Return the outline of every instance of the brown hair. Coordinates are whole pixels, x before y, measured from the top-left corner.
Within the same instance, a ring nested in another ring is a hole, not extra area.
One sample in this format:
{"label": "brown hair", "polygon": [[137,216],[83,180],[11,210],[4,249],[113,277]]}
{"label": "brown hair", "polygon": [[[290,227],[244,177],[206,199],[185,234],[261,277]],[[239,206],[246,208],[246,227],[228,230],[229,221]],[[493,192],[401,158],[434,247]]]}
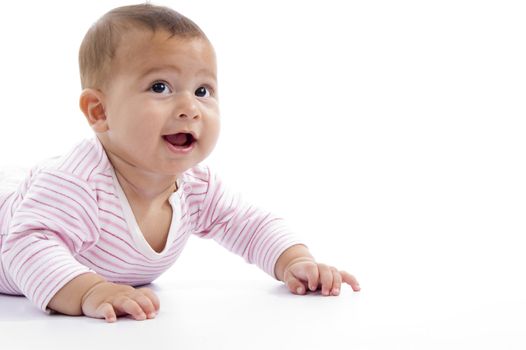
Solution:
{"label": "brown hair", "polygon": [[110,64],[113,59],[123,33],[124,33],[135,25],[152,31],[165,30],[173,36],[194,37],[201,37],[206,39],[204,32],[192,21],[174,10],[167,7],[146,4],[119,7],[110,11],[93,24],[86,34],[81,44],[79,52],[79,63],[81,83],[82,88],[98,88],[104,85],[108,77]]}

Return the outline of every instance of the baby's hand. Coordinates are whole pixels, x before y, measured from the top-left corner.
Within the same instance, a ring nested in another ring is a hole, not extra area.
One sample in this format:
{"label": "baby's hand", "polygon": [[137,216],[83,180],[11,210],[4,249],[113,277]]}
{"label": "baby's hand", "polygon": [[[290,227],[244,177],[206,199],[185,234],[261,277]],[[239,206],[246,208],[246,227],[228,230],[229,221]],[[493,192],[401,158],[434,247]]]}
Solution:
{"label": "baby's hand", "polygon": [[317,263],[313,260],[308,258],[299,258],[290,262],[284,271],[283,279],[286,285],[291,292],[302,295],[306,293],[307,287],[312,291],[316,291],[320,285],[323,296],[327,296],[331,295],[335,296],[339,295],[341,287],[341,283],[344,282],[350,285],[354,291],[359,291],[360,287],[358,282],[354,276],[344,271],[339,271],[334,267],[319,263]]}
{"label": "baby's hand", "polygon": [[107,282],[102,282],[92,287],[83,297],[81,306],[84,315],[95,318],[103,318],[108,322],[115,322],[117,316],[130,315],[136,320],[143,320],[155,317],[160,307],[160,303],[158,298],[151,289],[145,288],[135,289],[134,287]]}

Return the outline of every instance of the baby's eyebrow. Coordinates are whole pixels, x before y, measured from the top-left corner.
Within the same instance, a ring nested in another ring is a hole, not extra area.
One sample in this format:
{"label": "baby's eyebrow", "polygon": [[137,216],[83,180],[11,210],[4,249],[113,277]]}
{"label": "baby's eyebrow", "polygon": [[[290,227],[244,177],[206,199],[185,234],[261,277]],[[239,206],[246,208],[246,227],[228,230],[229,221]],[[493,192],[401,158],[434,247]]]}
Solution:
{"label": "baby's eyebrow", "polygon": [[156,72],[171,70],[175,71],[178,73],[182,72],[181,71],[177,66],[171,65],[164,65],[162,66],[158,66],[152,67],[146,70],[142,73],[140,75],[141,78]]}
{"label": "baby's eyebrow", "polygon": [[215,73],[211,70],[206,68],[203,68],[198,71],[197,71],[196,75],[199,76],[205,76],[212,79],[212,80],[217,81],[217,77]]}
{"label": "baby's eyebrow", "polygon": [[[178,67],[174,65],[162,65],[164,66],[160,66],[152,67],[146,70],[139,75],[140,79],[151,74],[158,72],[166,71],[170,71],[170,70],[180,74],[182,70]],[[213,80],[217,80],[216,74],[211,70],[207,68],[202,68],[196,72],[196,76],[206,76],[213,79]]]}

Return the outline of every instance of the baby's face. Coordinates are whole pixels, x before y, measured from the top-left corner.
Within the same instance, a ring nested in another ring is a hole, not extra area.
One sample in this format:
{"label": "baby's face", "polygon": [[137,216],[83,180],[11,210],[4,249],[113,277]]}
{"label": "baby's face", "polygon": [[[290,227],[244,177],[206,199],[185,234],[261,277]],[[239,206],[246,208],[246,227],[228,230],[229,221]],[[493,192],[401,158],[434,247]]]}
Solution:
{"label": "baby's face", "polygon": [[212,151],[218,138],[220,125],[217,92],[216,65],[214,50],[207,40],[200,38],[190,38],[172,37],[166,32],[133,31],[123,37],[111,66],[111,76],[104,92],[104,106],[109,130],[102,135],[101,139],[107,151],[135,167],[150,172],[166,175],[178,175],[205,159]]}

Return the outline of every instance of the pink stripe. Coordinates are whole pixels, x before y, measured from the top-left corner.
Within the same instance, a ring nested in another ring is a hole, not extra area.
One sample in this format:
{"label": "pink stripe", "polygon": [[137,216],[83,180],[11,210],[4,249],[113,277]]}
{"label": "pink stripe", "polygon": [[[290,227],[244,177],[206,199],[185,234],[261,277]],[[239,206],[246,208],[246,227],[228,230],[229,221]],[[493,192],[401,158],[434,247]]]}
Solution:
{"label": "pink stripe", "polygon": [[68,173],[78,174],[76,172],[76,171],[80,164],[84,161],[86,157],[94,147],[94,145],[90,145],[84,144],[84,147],[78,148],[76,153],[71,155],[71,156],[68,160],[67,166],[66,168]]}
{"label": "pink stripe", "polygon": [[[57,281],[54,288],[47,288],[48,292],[38,305],[42,311],[46,311],[46,308],[49,303],[54,295],[63,287],[70,281],[79,276],[85,273],[90,272],[83,269],[79,269],[72,271],[67,274],[62,275],[62,278]],[[43,294],[46,289],[42,291]]]}
{"label": "pink stripe", "polygon": [[198,202],[192,201],[186,201],[185,205],[184,203],[184,208],[188,211],[196,211],[200,209],[200,206]]}
{"label": "pink stripe", "polygon": [[239,232],[235,231],[234,232],[231,236],[233,236],[229,239],[234,238],[235,238],[234,242],[230,245],[229,243],[228,245],[232,251],[239,255],[240,251],[237,247],[236,249],[235,246],[238,240],[243,234],[247,229],[247,226],[252,223],[250,223],[250,220],[247,220],[245,224],[241,229]]}
{"label": "pink stripe", "polygon": [[120,221],[124,221],[124,217],[120,203],[116,199],[110,200],[106,197],[101,198],[100,197],[98,201],[99,205],[99,216],[106,216],[111,217]]}
{"label": "pink stripe", "polygon": [[114,249],[117,253],[122,254],[129,253],[130,248],[135,254],[139,256],[143,259],[150,260],[140,252],[133,246],[127,241],[116,234],[106,230],[102,230],[110,236],[116,238],[119,242],[124,244],[126,246],[119,246],[108,239],[111,237],[103,237],[102,235],[99,241],[100,245],[104,244],[104,246],[108,246],[108,248]]}
{"label": "pink stripe", "polygon": [[[281,247],[280,240],[282,241],[287,238],[279,237],[269,237],[263,241],[262,246],[266,248],[264,250],[262,247],[261,251],[264,252],[263,256],[258,256],[258,259],[263,266],[267,266],[271,263],[274,258],[274,255],[279,251]],[[268,247],[266,247],[267,245],[268,243]]]}
{"label": "pink stripe", "polygon": [[[147,257],[141,252],[139,251],[127,241],[120,237],[110,232],[106,232],[111,236],[119,240],[119,243],[122,243],[126,246],[119,246],[106,239],[110,237],[101,238],[100,242],[102,247],[102,244],[110,246],[112,249],[117,250],[121,254],[130,254],[131,250],[136,255],[129,255],[131,260],[133,257],[133,262],[147,261],[150,264],[161,263],[167,260],[172,260],[171,254],[167,252],[167,254],[161,258],[153,260]],[[177,246],[179,242],[186,240],[188,237],[189,233],[186,233],[177,237],[171,249],[175,246]]]}
{"label": "pink stripe", "polygon": [[[3,263],[6,264],[6,267],[9,272],[11,270],[11,266],[17,261],[19,255],[32,245],[38,243],[34,241],[31,241],[22,247],[11,246],[3,251]],[[15,242],[9,242],[10,237],[9,236],[7,241],[6,239],[6,246],[9,243],[13,244],[16,243],[16,239]],[[15,271],[17,271],[21,268],[17,265]],[[12,252],[11,249],[15,247],[19,249],[18,250],[14,249]],[[17,236],[17,240],[21,240]],[[10,257],[10,255],[14,255],[15,256]],[[17,278],[12,278],[15,279]]]}
{"label": "pink stripe", "polygon": [[86,180],[86,181],[89,179],[95,168],[100,161],[100,156],[94,146],[94,148],[93,152],[89,152],[87,155],[78,166],[77,170],[73,173],[80,177]]}
{"label": "pink stripe", "polygon": [[[12,219],[11,228],[11,234],[22,233],[29,231],[37,231],[46,228],[49,224],[54,223],[49,219],[54,219],[64,225],[62,226],[79,226],[73,219],[69,218],[69,220],[63,217],[68,214],[66,214],[62,211],[58,213],[47,206],[38,206],[38,201],[31,200],[26,202],[23,209],[19,210]],[[57,223],[54,227],[60,227]]]}
{"label": "pink stripe", "polygon": [[[54,198],[44,194],[42,194],[37,197],[39,200],[32,198],[27,198],[24,204],[19,211],[29,214],[32,214],[36,217],[41,217],[47,219],[56,220],[69,226],[70,227],[78,227],[79,223],[78,216],[70,215],[70,211],[78,211],[75,207],[66,202],[61,201],[59,198]],[[68,211],[64,210],[59,206],[67,207]]]}
{"label": "pink stripe", "polygon": [[21,193],[20,192],[17,196],[17,197],[14,202],[11,206],[11,210],[10,213],[12,217],[14,214],[15,208],[17,208],[19,204],[22,200],[23,198]]}
{"label": "pink stripe", "polygon": [[78,149],[83,147],[84,141],[83,143],[74,148],[68,153],[63,156],[61,160],[61,163],[55,168],[60,171],[68,171],[66,164],[67,166],[69,163],[70,165],[72,156],[78,152]]}
{"label": "pink stripe", "polygon": [[[223,207],[225,203],[222,202],[224,202],[223,198],[224,194],[224,192],[220,192],[222,193],[219,193],[219,196],[215,202],[215,204],[213,207],[209,216],[210,220],[209,218],[210,223],[208,224],[215,223],[218,218],[221,214],[221,212],[223,212],[227,211],[229,209],[223,208]],[[222,207],[221,208],[221,211],[217,216],[215,214],[218,206]]]}
{"label": "pink stripe", "polygon": [[[127,251],[122,248],[128,249],[128,248],[132,249],[144,259],[150,260],[128,242],[133,242],[127,228],[126,223],[122,220],[118,222],[109,220],[106,218],[101,218],[100,222],[106,228],[102,228],[101,231],[109,235],[105,237],[101,236],[98,241],[103,241],[107,244],[111,244],[112,248],[121,250],[121,254]],[[127,247],[120,248],[116,245],[111,243],[107,238],[113,237],[119,241],[125,244]]]}
{"label": "pink stripe", "polygon": [[[97,211],[97,207],[94,194],[91,189],[87,190],[83,187],[67,178],[52,174],[48,177],[41,177],[39,180],[45,183],[41,187],[53,192],[61,195],[81,205],[87,216],[93,215]],[[50,190],[49,185],[54,186],[58,190]]]}
{"label": "pink stripe", "polygon": [[265,252],[267,251],[262,249],[263,246],[266,242],[266,237],[273,237],[275,242],[284,232],[286,234],[287,231],[283,229],[283,227],[278,226],[274,226],[274,228],[268,235],[259,237],[252,243],[251,250],[249,250],[248,255],[248,256],[252,256],[254,260],[261,260],[261,254]]}
{"label": "pink stripe", "polygon": [[[224,211],[233,211],[232,208],[234,204],[234,202],[236,198],[237,197],[231,196],[232,198],[232,200],[231,200],[229,205],[228,206]],[[234,220],[235,218],[235,216],[232,216],[231,220]],[[251,208],[248,208],[247,211],[248,213],[248,210]],[[240,217],[245,217],[244,215]],[[236,225],[231,225],[231,226],[235,226]],[[233,223],[235,224],[235,222]],[[224,238],[224,235],[223,236]]]}
{"label": "pink stripe", "polygon": [[[253,236],[256,235],[260,234],[259,229],[261,225],[270,215],[271,214],[266,214],[266,216],[262,218],[257,216],[256,214],[253,214],[250,218],[251,223],[248,229],[250,233],[244,236],[241,241],[236,250],[239,251],[243,248],[241,247],[246,247],[246,241],[252,239]],[[240,232],[238,239],[242,236]],[[237,241],[237,238],[235,243],[234,241],[234,246]],[[256,226],[256,228],[253,227]]]}
{"label": "pink stripe", "polygon": [[[99,242],[99,246],[104,247],[108,246],[108,249],[113,249],[116,253],[124,255],[128,254],[130,258],[133,258],[133,262],[147,261],[149,263],[154,263],[166,260],[170,260],[170,256],[166,256],[161,259],[155,260],[150,259],[144,255],[133,246],[126,240],[122,238],[116,234],[106,230],[102,230],[109,235],[107,236],[101,236]],[[113,237],[118,240],[118,243],[124,244],[120,246],[113,242],[108,239],[111,237]],[[130,255],[131,250],[136,255]]]}
{"label": "pink stripe", "polygon": [[95,146],[94,145],[90,145],[91,147],[83,149],[83,153],[77,157],[75,157],[76,161],[71,163],[72,169],[69,171],[73,174],[77,175],[84,175],[83,171],[85,170],[82,166],[86,164],[90,164],[93,163],[94,150]]}
{"label": "pink stripe", "polygon": [[94,253],[92,253],[93,258],[97,259],[97,264],[90,258],[84,257],[85,260],[89,261],[92,266],[96,267],[95,270],[102,270],[109,274],[118,276],[122,274],[127,275],[125,276],[141,277],[143,278],[148,276],[159,271],[164,271],[165,269],[164,267],[160,266],[156,268],[153,268],[149,271],[141,272],[137,272],[137,269],[133,269],[134,272],[132,272],[128,269],[124,270],[123,268],[116,264],[108,260],[106,256]]}
{"label": "pink stripe", "polygon": [[[202,192],[196,193],[198,192],[192,192],[190,193],[186,196],[187,200],[191,197],[196,196],[202,197],[202,196],[206,195],[207,192]],[[200,201],[203,199],[199,198],[198,200]]]}
{"label": "pink stripe", "polygon": [[117,195],[116,194],[112,192],[107,192],[109,191],[99,188],[98,189],[97,187],[96,192],[101,193],[105,195],[107,195],[117,198]]}
{"label": "pink stripe", "polygon": [[[43,251],[45,254],[47,250],[54,248],[58,246],[58,244],[51,245],[45,246],[41,248],[37,246],[30,248],[35,248],[37,249],[32,249],[18,261],[17,262],[17,269],[11,272],[13,278],[21,288],[23,288],[26,275],[28,270],[32,267],[31,260],[38,258],[42,255]],[[42,266],[40,261],[37,260],[37,266]],[[40,242],[34,242],[36,244]]]}
{"label": "pink stripe", "polygon": [[114,191],[113,179],[111,175],[109,174],[100,173],[92,175],[92,180],[91,178],[90,183],[96,183],[95,189],[98,190]]}
{"label": "pink stripe", "polygon": [[210,194],[210,193],[206,196],[205,197],[204,217],[202,219],[203,225],[208,226],[210,225],[211,221],[210,219],[212,211],[211,208],[213,206],[217,206],[219,202],[215,201],[215,197],[220,193],[214,189],[212,189],[211,198],[208,203],[206,201],[208,196],[209,198]]}
{"label": "pink stripe", "polygon": [[[120,221],[125,221],[124,217],[119,214],[123,213],[117,208],[111,208],[114,210],[98,208],[101,213],[109,214],[107,215],[113,216],[114,219],[118,219]],[[115,210],[117,211],[114,211]]]}
{"label": "pink stripe", "polygon": [[[13,220],[12,231],[9,233],[10,237],[20,236],[17,240],[21,237],[27,237],[37,235],[46,240],[50,238],[57,237],[57,241],[69,246],[74,250],[74,247],[80,247],[84,239],[76,234],[72,231],[66,231],[66,235],[62,233],[66,227],[65,225],[61,225],[49,220],[42,216],[36,218],[33,212],[31,216],[20,213],[22,215],[17,215],[15,220]],[[6,250],[6,252],[12,248],[9,246]],[[70,232],[73,234],[68,235]]]}
{"label": "pink stripe", "polygon": [[79,179],[70,176],[66,176],[66,174],[59,174],[47,172],[44,174],[47,176],[42,176],[39,180],[45,183],[50,183],[63,190],[69,190],[69,197],[78,198],[82,203],[91,207],[95,204],[93,191],[87,183],[81,183]]}
{"label": "pink stripe", "polygon": [[[83,241],[85,237],[79,236],[78,231],[79,225],[66,220],[61,220],[58,214],[49,210],[50,206],[44,207],[46,206],[32,206],[27,203],[26,209],[30,209],[33,207],[33,212],[26,212],[34,215],[30,218],[30,222],[24,225],[23,233],[17,223],[22,221],[20,220],[17,214],[13,219],[12,228],[22,234],[28,231],[32,232],[48,229],[56,236],[60,239],[73,244],[67,244],[72,246],[79,247],[78,243]],[[69,228],[69,233],[73,233],[73,236],[68,236],[66,232],[62,232],[64,228]],[[45,216],[46,212],[50,216]],[[37,216],[38,214],[42,215]]]}
{"label": "pink stripe", "polygon": [[[89,261],[92,266],[96,267],[100,270],[103,270],[112,274],[118,274],[120,270],[122,272],[122,268],[115,264],[109,261],[106,257],[102,255],[92,251],[89,258],[85,256],[83,258],[88,261]],[[96,263],[92,260],[96,259],[97,263]],[[94,259],[90,258],[93,257]],[[116,269],[113,268],[118,268]]]}
{"label": "pink stripe", "polygon": [[210,179],[210,174],[207,166],[205,169],[201,169],[199,166],[195,166],[191,171],[185,173],[185,176],[190,177],[194,179],[199,180],[204,183],[208,183],[209,177]]}
{"label": "pink stripe", "polygon": [[256,242],[261,239],[265,236],[274,236],[274,232],[276,231],[276,228],[271,226],[271,224],[280,219],[274,218],[265,222],[266,217],[261,223],[261,228],[259,225],[257,229],[255,234],[250,238],[250,241],[244,244],[245,248],[242,254],[245,257],[245,252],[249,249],[247,256],[250,256],[254,249]]}
{"label": "pink stripe", "polygon": [[[31,299],[35,301],[37,305],[43,305],[46,300],[42,297],[47,297],[52,293],[50,292],[54,290],[58,291],[65,283],[67,275],[68,276],[74,275],[74,272],[78,271],[81,272],[88,272],[88,268],[80,266],[77,266],[75,269],[71,268],[69,264],[66,263],[57,267],[42,278],[39,284],[34,287],[34,291],[33,296]],[[46,284],[42,283],[47,280]]]}
{"label": "pink stripe", "polygon": [[[251,213],[243,218],[245,220],[249,223],[247,229],[249,233],[246,235],[249,239],[251,235],[257,234],[257,230],[253,227],[260,224],[261,218],[258,218],[256,210],[254,209]],[[232,244],[232,247],[236,246],[237,241],[241,238],[243,243],[243,241],[247,238],[243,237],[243,233],[241,232],[236,232],[235,236],[235,240]],[[239,247],[245,245],[239,244],[237,249],[235,250],[239,251],[240,249]]]}
{"label": "pink stripe", "polygon": [[[77,220],[80,218],[88,230],[91,237],[97,237],[96,226],[97,226],[93,220],[93,211],[88,211],[90,204],[81,200],[85,198],[73,197],[71,193],[67,193],[65,187],[62,187],[62,192],[56,191],[49,188],[48,187],[35,184],[35,187],[44,190],[32,199],[36,201],[35,197],[40,199],[39,204],[50,207],[67,215]],[[61,207],[66,207],[76,215],[69,214],[60,208]],[[52,204],[59,203],[59,206],[54,205]],[[71,225],[74,227],[79,225]]]}
{"label": "pink stripe", "polygon": [[98,159],[96,162],[96,164],[91,170],[88,175],[86,179],[89,180],[93,180],[92,177],[93,172],[100,169],[100,168],[104,162],[105,158],[105,153],[98,149],[96,150],[99,152]]}
{"label": "pink stripe", "polygon": [[[126,265],[134,266],[139,267],[147,269],[145,270],[140,270],[143,271],[148,271],[148,269],[151,269],[151,265],[146,265],[135,263],[130,262],[122,258],[126,258],[129,260],[134,258],[133,256],[128,254],[126,255],[120,255],[123,257],[119,257],[98,245],[94,248],[96,248],[102,252],[103,253],[97,253],[93,253],[94,256],[102,257],[102,255],[100,254],[104,253],[104,254],[112,257],[113,258],[122,262]],[[110,262],[108,263],[112,266],[118,267],[119,265]],[[108,261],[110,260],[105,259]]]}
{"label": "pink stripe", "polygon": [[[229,224],[233,228],[230,234],[227,238],[226,236],[226,241],[225,243],[229,246],[232,251],[236,252],[236,251],[235,247],[237,242],[241,237],[246,230],[251,228],[254,224],[255,223],[249,219],[251,218],[244,218],[245,225],[241,228],[238,226],[243,222],[236,222],[235,218],[234,216]],[[238,221],[240,221],[239,218]]]}
{"label": "pink stripe", "polygon": [[[20,276],[21,281],[19,283],[23,291],[28,292],[33,290],[33,286],[41,277],[45,271],[49,270],[53,265],[61,264],[65,261],[70,261],[70,256],[58,250],[50,252],[55,254],[48,254],[45,256],[39,258],[36,265],[37,267],[29,274],[27,274],[30,268],[34,267],[34,265],[25,266],[21,278]],[[49,249],[55,248],[57,246],[48,246],[38,251],[34,256],[40,253]],[[31,278],[34,274],[35,278]]]}
{"label": "pink stripe", "polygon": [[6,205],[8,204],[9,200],[12,196],[16,194],[15,190],[14,192],[10,193],[5,193],[0,196],[0,214],[6,215],[5,214],[6,211],[7,213],[7,210],[3,210],[5,206],[6,209],[7,207]]}

